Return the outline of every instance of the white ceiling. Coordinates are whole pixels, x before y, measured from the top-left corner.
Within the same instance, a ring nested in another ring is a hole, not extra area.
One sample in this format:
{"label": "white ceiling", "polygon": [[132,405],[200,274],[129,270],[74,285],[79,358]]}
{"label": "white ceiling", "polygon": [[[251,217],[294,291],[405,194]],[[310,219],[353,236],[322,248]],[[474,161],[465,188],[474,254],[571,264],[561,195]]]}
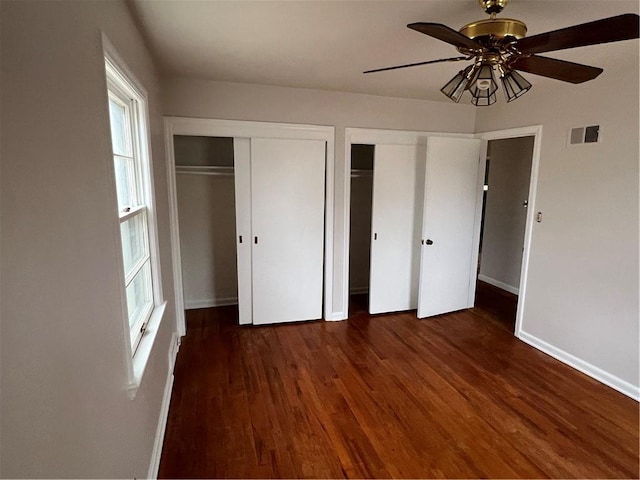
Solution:
{"label": "white ceiling", "polygon": [[[419,21],[442,23],[456,29],[471,21],[487,18],[475,0],[380,1],[330,0],[252,1],[236,0],[133,0],[134,10],[163,69],[171,75],[226,81],[356,92],[387,96],[449,101],[438,91],[466,62],[446,63],[364,75],[363,70],[459,55],[455,47],[406,28],[406,24]],[[530,35],[623,13],[638,13],[638,2],[618,0],[513,0],[500,16],[520,19],[527,24]],[[638,40],[587,47],[546,54],[548,56],[601,67],[610,75],[619,69],[628,68],[630,58],[637,69]],[[567,84],[525,73],[537,92]]]}

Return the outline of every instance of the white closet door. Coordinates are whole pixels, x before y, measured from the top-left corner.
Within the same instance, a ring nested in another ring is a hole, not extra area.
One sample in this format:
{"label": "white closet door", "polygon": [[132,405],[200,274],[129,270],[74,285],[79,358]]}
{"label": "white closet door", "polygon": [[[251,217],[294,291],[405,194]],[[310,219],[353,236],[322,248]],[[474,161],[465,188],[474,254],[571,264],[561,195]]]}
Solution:
{"label": "white closet door", "polygon": [[372,213],[372,233],[369,312],[373,314],[413,309],[417,308],[417,300],[419,276],[420,240],[422,216],[425,152],[425,147],[416,145],[388,145],[376,144],[374,156],[373,202]]}
{"label": "white closet door", "polygon": [[252,234],[253,324],[264,324],[317,319],[322,318],[324,231],[325,154],[325,141],[311,140],[251,139],[251,190]]}
{"label": "white closet door", "polygon": [[252,251],[251,224],[251,138],[234,138],[234,169],[236,225],[238,292],[239,324],[252,324],[252,274],[251,255]]}
{"label": "white closet door", "polygon": [[475,139],[447,138],[429,138],[427,148],[423,234],[424,243],[421,247],[420,287],[418,317],[422,318],[467,308],[473,306],[473,288],[477,267],[473,259],[477,259],[479,210],[478,206],[481,198],[480,151],[482,141]]}

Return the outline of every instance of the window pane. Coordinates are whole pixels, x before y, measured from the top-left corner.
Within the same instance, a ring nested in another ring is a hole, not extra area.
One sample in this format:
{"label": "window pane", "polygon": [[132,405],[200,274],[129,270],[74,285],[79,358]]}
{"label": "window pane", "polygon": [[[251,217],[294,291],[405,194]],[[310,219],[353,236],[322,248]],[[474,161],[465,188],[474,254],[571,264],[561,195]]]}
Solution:
{"label": "window pane", "polygon": [[109,100],[109,107],[112,143],[113,153],[120,155],[130,155],[129,140],[126,129],[127,128],[126,115],[126,108],[110,99]]}
{"label": "window pane", "polygon": [[152,304],[152,293],[150,273],[150,263],[148,260],[142,269],[137,273],[133,280],[126,289],[127,304],[130,328],[134,327],[146,314]]}
{"label": "window pane", "polygon": [[146,221],[146,213],[144,211],[126,221],[121,223],[121,234],[123,254],[123,259],[125,276],[129,275],[133,267],[143,258],[147,256],[148,248],[147,249],[148,241],[145,229]]}
{"label": "window pane", "polygon": [[119,211],[123,211],[124,208],[134,206],[134,203],[132,195],[132,187],[134,183],[133,172],[133,159],[119,156],[114,156],[114,162],[116,181],[118,205]]}

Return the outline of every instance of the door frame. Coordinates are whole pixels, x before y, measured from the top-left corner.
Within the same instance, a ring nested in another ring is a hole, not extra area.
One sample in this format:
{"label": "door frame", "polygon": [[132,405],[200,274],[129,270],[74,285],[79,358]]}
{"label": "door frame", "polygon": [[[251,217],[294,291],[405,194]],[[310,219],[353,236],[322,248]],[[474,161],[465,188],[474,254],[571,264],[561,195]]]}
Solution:
{"label": "door frame", "polygon": [[342,319],[348,319],[349,299],[349,271],[350,219],[351,191],[351,144],[377,144],[416,145],[426,146],[429,137],[437,136],[442,137],[477,138],[474,134],[396,130],[374,129],[347,127],[345,132],[344,169],[342,173],[344,182],[343,187],[344,195],[342,204],[344,237],[342,249],[344,253],[341,268],[343,274],[341,286],[335,285],[342,290],[342,302],[341,314],[334,313],[334,316],[338,316]]}
{"label": "door frame", "polygon": [[330,126],[210,119],[165,116],[164,127],[167,173],[170,228],[171,247],[175,300],[175,312],[178,336],[186,335],[179,228],[173,135],[185,135],[219,137],[323,140],[326,144],[325,185],[325,217],[324,288],[323,311],[325,320],[330,319],[333,294],[333,284],[332,280],[333,270],[334,197],[335,145],[335,128]]}
{"label": "door frame", "polygon": [[531,173],[529,185],[528,206],[525,227],[525,232],[518,297],[515,329],[514,334],[517,338],[521,338],[523,332],[522,328],[526,295],[532,238],[535,219],[535,209],[537,192],[539,168],[541,154],[542,134],[543,129],[542,125],[534,125],[525,127],[478,133],[475,137],[483,140],[482,154],[485,159],[489,140],[497,140],[524,137],[534,137],[534,143],[532,155]]}

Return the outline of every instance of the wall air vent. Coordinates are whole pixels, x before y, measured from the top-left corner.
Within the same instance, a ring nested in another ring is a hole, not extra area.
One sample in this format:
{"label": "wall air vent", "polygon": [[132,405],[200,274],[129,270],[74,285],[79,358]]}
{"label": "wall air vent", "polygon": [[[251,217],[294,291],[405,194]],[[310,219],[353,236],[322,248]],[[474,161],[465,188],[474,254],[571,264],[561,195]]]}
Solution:
{"label": "wall air vent", "polygon": [[593,126],[571,128],[569,136],[569,145],[575,145],[589,143],[598,143],[600,138],[600,128],[598,124]]}

